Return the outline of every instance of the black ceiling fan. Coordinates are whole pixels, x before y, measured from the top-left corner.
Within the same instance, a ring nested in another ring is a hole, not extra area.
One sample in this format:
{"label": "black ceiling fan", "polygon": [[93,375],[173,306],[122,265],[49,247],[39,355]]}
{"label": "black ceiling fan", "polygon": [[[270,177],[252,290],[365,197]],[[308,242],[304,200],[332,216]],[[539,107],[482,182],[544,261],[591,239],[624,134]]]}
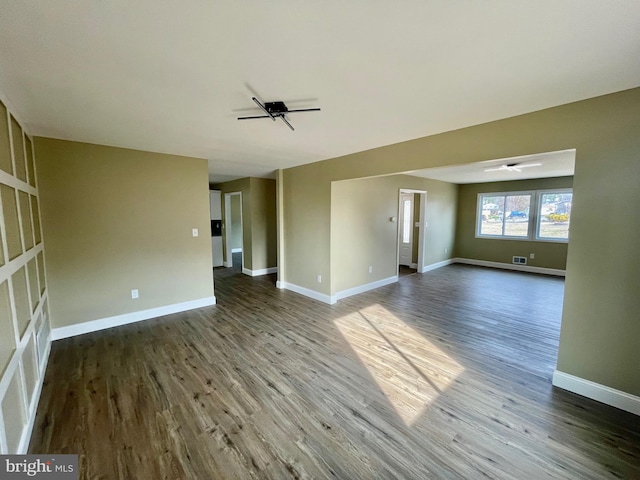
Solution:
{"label": "black ceiling fan", "polygon": [[256,119],[265,118],[270,118],[274,121],[279,118],[293,131],[295,130],[291,123],[287,119],[285,115],[292,113],[318,111],[322,110],[319,108],[299,109],[289,110],[283,101],[267,102],[263,104],[256,97],[252,97],[252,99],[267,115],[237,117],[238,120]]}

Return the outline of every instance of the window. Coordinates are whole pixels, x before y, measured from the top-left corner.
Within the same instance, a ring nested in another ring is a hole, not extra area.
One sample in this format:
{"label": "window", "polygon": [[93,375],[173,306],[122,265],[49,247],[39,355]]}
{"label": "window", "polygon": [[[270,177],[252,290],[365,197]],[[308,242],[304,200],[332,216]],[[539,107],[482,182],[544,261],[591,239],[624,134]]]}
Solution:
{"label": "window", "polygon": [[559,241],[567,241],[569,237],[569,229],[572,201],[572,190],[552,190],[538,192],[538,218],[536,232],[536,240]]}
{"label": "window", "polygon": [[412,209],[411,200],[404,200],[403,205],[403,218],[402,239],[402,243],[406,244],[410,243],[411,239],[411,227],[413,214],[412,213]]}
{"label": "window", "polygon": [[572,190],[567,188],[562,190],[548,190],[524,192],[487,193],[478,195],[478,206],[476,236],[480,237],[564,242],[568,241],[572,199]]}
{"label": "window", "polygon": [[532,192],[518,192],[520,193],[484,194],[479,195],[479,202],[478,229],[477,236],[502,237],[515,237],[528,238],[530,230],[529,225],[529,215],[533,196]]}

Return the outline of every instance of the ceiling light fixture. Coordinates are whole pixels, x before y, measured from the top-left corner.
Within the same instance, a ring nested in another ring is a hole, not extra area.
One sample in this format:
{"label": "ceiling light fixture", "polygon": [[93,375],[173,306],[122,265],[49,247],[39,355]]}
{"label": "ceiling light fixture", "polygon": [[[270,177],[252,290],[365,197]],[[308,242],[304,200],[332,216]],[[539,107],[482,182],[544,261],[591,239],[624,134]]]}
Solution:
{"label": "ceiling light fixture", "polygon": [[289,110],[284,102],[280,101],[261,103],[256,97],[252,97],[252,99],[266,115],[238,117],[237,120],[243,120],[265,118],[270,118],[275,122],[278,117],[293,131],[295,130],[291,123],[287,119],[285,115],[292,113],[318,111],[322,110],[318,108],[301,109]]}
{"label": "ceiling light fixture", "polygon": [[511,164],[504,164],[499,167],[491,168],[484,169],[484,172],[502,171],[517,172],[521,172],[521,169],[524,168],[540,166],[543,164],[539,163],[521,164],[513,163]]}

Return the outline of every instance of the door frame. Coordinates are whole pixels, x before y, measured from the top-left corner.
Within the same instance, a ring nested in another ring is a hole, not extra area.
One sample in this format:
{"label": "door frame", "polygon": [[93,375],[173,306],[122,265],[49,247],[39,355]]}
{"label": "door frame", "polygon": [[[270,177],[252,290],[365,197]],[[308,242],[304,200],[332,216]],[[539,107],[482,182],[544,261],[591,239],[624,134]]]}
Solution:
{"label": "door frame", "polygon": [[[415,212],[416,208],[419,210],[416,199],[416,194],[401,191],[400,196],[398,220],[398,261],[399,267],[404,266],[417,269],[417,261],[413,260],[414,247],[418,248],[418,235],[414,234],[415,228]],[[409,240],[406,244],[404,241],[404,226],[407,219],[410,226],[409,232]],[[405,203],[409,203],[408,209]],[[404,263],[400,263],[401,258]]]}
{"label": "door frame", "polygon": [[231,197],[236,195],[240,197],[240,225],[242,244],[242,265],[244,268],[245,262],[244,228],[243,217],[243,203],[242,194],[242,191],[224,193],[224,205],[225,219],[224,223],[225,251],[224,267],[233,267],[233,259],[231,241],[232,224],[231,211]]}
{"label": "door frame", "polygon": [[[398,210],[396,240],[396,275],[399,276],[400,242],[400,223],[402,204],[401,198],[403,193],[420,194],[420,200],[419,204],[420,208],[419,219],[418,248],[417,271],[419,273],[424,273],[424,266],[423,264],[426,252],[426,237],[425,230],[427,226],[426,217],[427,191],[423,190],[410,189],[400,188],[398,195]],[[415,201],[414,203],[414,210],[415,208]],[[414,243],[416,240],[414,237]]]}

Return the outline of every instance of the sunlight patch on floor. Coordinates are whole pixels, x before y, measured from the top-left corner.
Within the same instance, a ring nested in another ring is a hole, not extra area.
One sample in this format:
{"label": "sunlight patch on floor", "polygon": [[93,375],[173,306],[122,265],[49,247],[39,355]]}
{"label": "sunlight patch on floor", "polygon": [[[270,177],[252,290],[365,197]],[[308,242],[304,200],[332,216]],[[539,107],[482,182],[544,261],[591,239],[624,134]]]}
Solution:
{"label": "sunlight patch on floor", "polygon": [[379,304],[376,304],[334,320],[335,325],[350,345],[407,426],[411,426],[420,416],[421,412],[448,387],[453,380],[465,370],[462,366],[418,332]]}

